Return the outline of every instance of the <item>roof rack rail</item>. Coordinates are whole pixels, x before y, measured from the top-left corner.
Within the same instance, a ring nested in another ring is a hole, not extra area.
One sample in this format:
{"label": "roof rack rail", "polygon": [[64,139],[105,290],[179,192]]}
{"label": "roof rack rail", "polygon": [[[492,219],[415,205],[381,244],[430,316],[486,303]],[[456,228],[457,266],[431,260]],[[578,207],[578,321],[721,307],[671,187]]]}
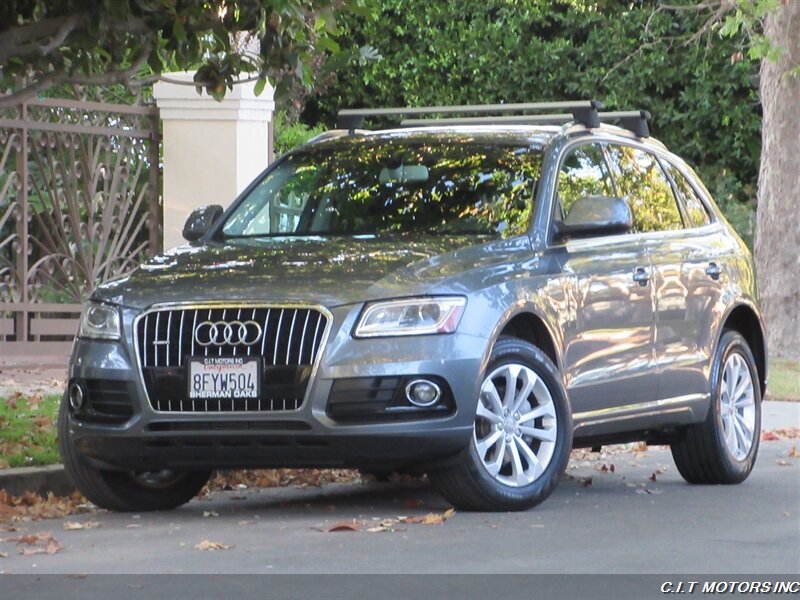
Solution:
{"label": "roof rack rail", "polygon": [[556,113],[532,115],[508,115],[498,114],[476,117],[440,117],[416,119],[404,119],[399,123],[403,127],[419,127],[449,125],[486,125],[497,124],[562,125],[571,121],[576,121],[589,128],[599,127],[600,123],[615,123],[640,137],[650,137],[648,121],[652,118],[647,110],[608,112],[599,112],[603,104],[595,100],[564,101],[532,103],[414,107],[380,108],[372,109],[343,109],[338,112],[337,128],[348,130],[351,134],[362,128],[367,117],[384,116],[414,116],[469,113],[498,113],[557,110],[569,110],[571,113]]}
{"label": "roof rack rail", "polygon": [[[371,109],[345,109],[338,111],[337,128],[352,130],[363,128],[365,117],[388,116],[412,116],[446,114],[479,113],[477,114],[535,111],[569,110],[572,115],[538,115],[544,118],[552,119],[556,116],[560,118],[565,116],[570,120],[574,119],[588,127],[598,127],[600,123],[598,116],[598,110],[602,108],[602,103],[595,100],[584,100],[582,101],[557,101],[553,102],[477,105],[410,107],[381,108]],[[499,117],[490,117],[491,120]],[[437,120],[440,124],[443,119]]]}
{"label": "roof rack rail", "polygon": [[[548,114],[546,115],[511,115],[480,117],[417,119],[405,119],[399,124],[403,127],[422,127],[448,125],[561,125],[574,120],[581,122],[588,127],[593,128],[571,114]],[[639,137],[650,137],[648,122],[651,118],[650,112],[643,110],[637,111],[601,112],[597,113],[598,123],[611,123],[615,123],[630,131]]]}
{"label": "roof rack rail", "polygon": [[[406,119],[401,122],[401,127],[419,127],[451,125],[562,125],[571,121],[583,122],[570,114],[550,114],[548,115],[523,115],[457,118],[427,119]],[[598,124],[603,123],[617,123],[622,127],[629,130],[639,137],[650,137],[648,122],[651,118],[649,111],[639,110],[641,111],[597,112]],[[588,127],[592,127],[583,123]]]}

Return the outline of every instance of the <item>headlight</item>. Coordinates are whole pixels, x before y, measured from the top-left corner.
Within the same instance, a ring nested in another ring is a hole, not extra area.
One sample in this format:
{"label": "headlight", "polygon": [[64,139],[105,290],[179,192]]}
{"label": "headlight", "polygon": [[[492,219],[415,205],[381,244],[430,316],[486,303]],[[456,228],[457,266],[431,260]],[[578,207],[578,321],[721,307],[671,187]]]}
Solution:
{"label": "headlight", "polygon": [[79,337],[116,340],[120,338],[120,322],[118,310],[115,307],[90,301],[85,304],[82,314],[79,330]]}
{"label": "headlight", "polygon": [[466,304],[466,299],[462,297],[433,297],[376,302],[368,304],[355,330],[355,337],[369,337],[415,335],[446,333],[455,332]]}

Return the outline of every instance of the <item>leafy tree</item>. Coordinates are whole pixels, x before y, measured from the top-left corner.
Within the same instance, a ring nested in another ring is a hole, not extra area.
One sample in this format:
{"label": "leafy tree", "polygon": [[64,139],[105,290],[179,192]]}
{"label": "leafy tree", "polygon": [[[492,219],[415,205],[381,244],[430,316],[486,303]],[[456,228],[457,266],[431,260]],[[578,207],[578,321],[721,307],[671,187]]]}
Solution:
{"label": "leafy tree", "polygon": [[197,68],[195,83],[217,99],[240,78],[258,81],[257,90],[263,89],[268,78],[275,84],[279,95],[288,92],[294,81],[310,87],[317,73],[325,70],[320,57],[337,54],[340,64],[351,56],[342,52],[336,41],[336,14],[350,10],[368,15],[367,0],[4,0],[0,5],[0,91],[9,92],[0,97],[0,107],[13,105],[61,84],[107,85],[120,83],[137,86],[152,82],[164,71]]}
{"label": "leafy tree", "polygon": [[339,20],[342,33],[357,45],[371,44],[384,58],[361,67],[344,66],[324,94],[312,95],[303,116],[309,122],[325,121],[332,125],[336,111],[341,107],[493,103],[599,98],[612,110],[647,108],[654,114],[653,133],[696,166],[720,204],[746,238],[752,238],[752,208],[756,190],[760,144],[760,117],[755,65],[747,61],[730,59],[742,50],[743,36],[739,33],[723,40],[714,35],[704,36],[702,44],[685,44],[706,22],[706,16],[695,11],[660,11],[657,0],[442,0],[432,3],[413,3],[406,0],[381,0],[381,9],[375,17],[351,15]]}
{"label": "leafy tree", "polygon": [[800,187],[800,45],[800,2],[793,0],[711,0],[693,5],[695,9],[707,16],[706,27],[719,28],[721,35],[732,36],[744,31],[748,40],[747,51],[750,58],[760,61],[759,93],[763,109],[762,146],[758,187],[758,201],[755,252],[759,284],[766,319],[770,349],[777,354],[800,358],[800,287],[796,284],[800,277],[800,263],[796,252],[800,244],[800,205],[797,201],[797,191]]}

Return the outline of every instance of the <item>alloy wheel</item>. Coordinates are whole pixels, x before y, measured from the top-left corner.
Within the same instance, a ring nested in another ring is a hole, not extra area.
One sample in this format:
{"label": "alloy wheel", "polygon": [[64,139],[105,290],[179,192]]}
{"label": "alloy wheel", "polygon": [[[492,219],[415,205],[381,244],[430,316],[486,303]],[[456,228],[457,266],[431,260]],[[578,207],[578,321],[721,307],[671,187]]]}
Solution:
{"label": "alloy wheel", "polygon": [[547,385],[533,370],[522,364],[513,363],[500,366],[485,377],[481,388],[474,428],[474,445],[483,468],[497,481],[511,487],[521,487],[533,483],[545,470],[553,458],[557,437],[557,418],[555,405]]}
{"label": "alloy wheel", "polygon": [[734,352],[729,355],[724,364],[721,387],[719,398],[724,440],[728,451],[732,457],[739,461],[744,460],[747,456],[754,441],[755,432],[756,412],[753,382],[750,371],[744,358],[739,354]]}

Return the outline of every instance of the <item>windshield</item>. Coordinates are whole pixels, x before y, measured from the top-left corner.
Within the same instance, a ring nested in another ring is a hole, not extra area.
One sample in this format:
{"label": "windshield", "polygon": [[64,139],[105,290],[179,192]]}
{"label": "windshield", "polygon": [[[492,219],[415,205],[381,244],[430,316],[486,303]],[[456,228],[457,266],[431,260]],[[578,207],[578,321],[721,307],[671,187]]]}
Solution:
{"label": "windshield", "polygon": [[503,145],[476,143],[462,138],[456,141],[406,140],[387,139],[366,141],[324,149],[311,149],[291,154],[265,176],[238,205],[223,226],[224,237],[359,235],[389,233],[422,232],[445,234],[474,234],[511,236],[526,232],[532,214],[534,187],[541,170],[541,148],[535,146]]}

